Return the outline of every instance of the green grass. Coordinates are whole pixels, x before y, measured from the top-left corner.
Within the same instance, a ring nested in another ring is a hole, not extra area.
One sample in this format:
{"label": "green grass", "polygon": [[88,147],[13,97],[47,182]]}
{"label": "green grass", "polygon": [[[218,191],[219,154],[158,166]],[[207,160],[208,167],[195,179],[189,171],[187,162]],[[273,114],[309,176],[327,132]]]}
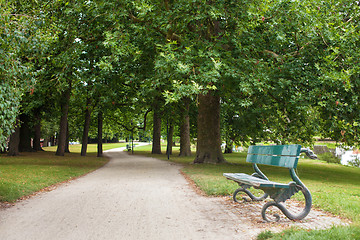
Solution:
{"label": "green grass", "polygon": [[[81,145],[71,145],[70,148],[71,153],[64,154],[66,156],[55,156],[56,147],[46,147],[44,152],[28,153],[23,153],[19,156],[13,157],[9,157],[5,154],[0,155],[0,202],[14,202],[18,199],[31,194],[52,185],[66,181],[83,175],[97,169],[105,164],[108,160],[105,158],[96,158],[97,144],[89,144],[88,149],[88,153],[86,157],[81,157],[79,154],[81,150]],[[126,143],[115,143],[113,144],[104,144],[104,150],[126,146]]]}
{"label": "green grass", "polygon": [[356,227],[333,227],[329,229],[325,230],[309,231],[307,230],[291,229],[286,230],[280,233],[273,233],[269,231],[266,231],[258,235],[257,240],[265,240],[269,239],[274,240],[304,240],[302,239],[321,240],[327,239],[336,240],[353,240],[360,239],[360,227]]}
{"label": "green grass", "polygon": [[[103,151],[105,151],[111,149],[122,147],[125,147],[127,143],[105,143],[107,144],[103,144]],[[97,154],[97,144],[88,144],[87,151],[87,155],[93,156]],[[69,145],[69,148],[70,152],[79,153],[81,152],[81,144],[75,144],[73,145]],[[52,146],[50,147],[46,147],[42,148],[46,151],[49,151],[56,152],[57,146]]]}
{"label": "green grass", "polygon": [[323,141],[321,142],[316,142],[315,146],[316,145],[325,145],[329,148],[332,149],[334,149],[339,146],[337,145],[340,144],[332,141]]}
{"label": "green grass", "polygon": [[[328,230],[320,231],[300,231],[294,230],[276,235],[276,237],[286,234],[287,238],[273,238],[277,239],[360,239],[359,230],[360,222],[360,168],[349,167],[338,164],[328,163],[325,161],[301,158],[298,165],[297,174],[304,183],[311,191],[313,199],[313,206],[324,210],[345,218],[351,219],[353,223],[351,227],[339,227]],[[211,164],[191,164],[196,156],[182,158],[178,157],[178,148],[174,148],[174,154],[170,157],[170,161],[176,162],[184,165],[182,171],[190,177],[196,184],[201,189],[208,195],[231,195],[234,190],[238,188],[237,184],[224,178],[222,174],[226,172],[241,172],[250,174],[254,172],[250,163],[246,163],[246,153],[238,153],[226,154],[225,157],[228,163],[215,165]],[[261,170],[272,180],[286,183],[292,180],[287,169],[268,166],[261,166]],[[151,146],[135,148],[135,154],[140,154],[165,160],[167,161],[166,150],[163,146],[163,154],[159,155],[150,154]],[[298,193],[295,197],[300,200],[304,198]],[[358,238],[352,238],[355,234]],[[324,234],[326,231],[328,235]],[[308,236],[315,236],[313,238]],[[334,235],[334,237],[328,237]]]}

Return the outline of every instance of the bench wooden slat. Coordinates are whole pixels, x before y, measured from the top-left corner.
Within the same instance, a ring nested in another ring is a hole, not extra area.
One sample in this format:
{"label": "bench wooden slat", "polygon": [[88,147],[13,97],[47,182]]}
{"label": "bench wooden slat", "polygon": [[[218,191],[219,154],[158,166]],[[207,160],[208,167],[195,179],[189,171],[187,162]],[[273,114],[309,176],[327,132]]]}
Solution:
{"label": "bench wooden slat", "polygon": [[301,145],[287,145],[265,146],[250,146],[248,152],[246,161],[252,163],[256,163],[275,166],[290,168],[296,168],[300,153]]}
{"label": "bench wooden slat", "polygon": [[249,154],[254,154],[273,155],[292,156],[300,155],[301,145],[297,144],[293,144],[291,145],[273,145],[265,146],[261,145],[255,146],[256,145],[249,146],[248,151]]}
{"label": "bench wooden slat", "polygon": [[299,157],[283,156],[279,156],[259,155],[254,155],[248,154],[247,158],[247,162],[274,166],[290,168],[295,168],[297,167],[298,159]]}
{"label": "bench wooden slat", "polygon": [[266,180],[255,177],[247,174],[241,173],[223,173],[223,177],[224,176],[228,179],[245,184],[256,187],[262,187],[281,188],[289,188],[289,185],[287,184],[279,183]]}

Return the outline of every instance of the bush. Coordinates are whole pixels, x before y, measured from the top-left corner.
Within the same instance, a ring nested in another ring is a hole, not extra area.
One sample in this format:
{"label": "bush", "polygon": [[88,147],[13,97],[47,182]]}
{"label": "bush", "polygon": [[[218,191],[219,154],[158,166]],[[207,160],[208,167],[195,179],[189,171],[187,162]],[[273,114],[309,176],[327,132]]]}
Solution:
{"label": "bush", "polygon": [[356,167],[360,167],[360,159],[359,158],[355,158],[355,159],[348,162],[350,165]]}
{"label": "bush", "polygon": [[325,152],[327,153],[319,154],[318,157],[319,159],[327,162],[328,163],[333,163],[340,164],[341,160],[341,159],[336,157],[330,152]]}

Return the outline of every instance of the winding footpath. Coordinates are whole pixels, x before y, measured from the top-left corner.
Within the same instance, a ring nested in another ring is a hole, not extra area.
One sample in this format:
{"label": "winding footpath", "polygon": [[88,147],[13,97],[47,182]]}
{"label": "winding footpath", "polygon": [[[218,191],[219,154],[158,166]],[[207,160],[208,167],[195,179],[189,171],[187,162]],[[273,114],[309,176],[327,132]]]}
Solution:
{"label": "winding footpath", "polygon": [[83,177],[65,184],[50,192],[39,194],[27,200],[17,203],[14,207],[0,210],[0,240],[53,240],[57,239],[76,240],[139,239],[182,239],[250,239],[256,235],[251,226],[246,224],[232,211],[217,198],[210,198],[199,195],[194,192],[179,171],[181,166],[156,159],[130,155],[118,149],[105,153],[111,159],[105,166]]}

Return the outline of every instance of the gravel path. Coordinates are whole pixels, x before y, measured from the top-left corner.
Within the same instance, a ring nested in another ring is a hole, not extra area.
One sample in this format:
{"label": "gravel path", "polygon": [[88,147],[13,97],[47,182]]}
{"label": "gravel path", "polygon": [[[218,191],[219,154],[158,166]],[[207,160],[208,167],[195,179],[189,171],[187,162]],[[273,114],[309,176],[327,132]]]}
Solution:
{"label": "gravel path", "polygon": [[10,208],[0,210],[0,240],[21,239],[47,240],[52,239],[102,239],[173,239],[248,239],[255,234],[246,224],[242,225],[240,219],[223,202],[216,198],[207,198],[195,193],[184,178],[179,172],[180,167],[170,163],[154,159],[129,155],[123,152],[107,152],[110,162],[102,168],[83,177],[65,184],[50,192],[40,194],[28,200],[23,201]]}
{"label": "gravel path", "polygon": [[218,198],[211,198],[198,195],[180,173],[180,166],[156,159],[130,155],[117,149],[106,153],[110,159],[109,163],[100,169],[74,181],[61,185],[53,191],[39,194],[27,200],[22,201],[10,208],[0,210],[0,240],[54,240],[58,239],[75,240],[111,240],[154,239],[158,240],[167,239],[195,239],[253,239],[257,234],[266,229],[277,231],[292,225],[308,228],[324,228],[343,223],[340,219],[312,210],[309,220],[294,223],[285,219],[278,224],[262,223],[260,213],[262,204],[233,204],[228,197]]}

